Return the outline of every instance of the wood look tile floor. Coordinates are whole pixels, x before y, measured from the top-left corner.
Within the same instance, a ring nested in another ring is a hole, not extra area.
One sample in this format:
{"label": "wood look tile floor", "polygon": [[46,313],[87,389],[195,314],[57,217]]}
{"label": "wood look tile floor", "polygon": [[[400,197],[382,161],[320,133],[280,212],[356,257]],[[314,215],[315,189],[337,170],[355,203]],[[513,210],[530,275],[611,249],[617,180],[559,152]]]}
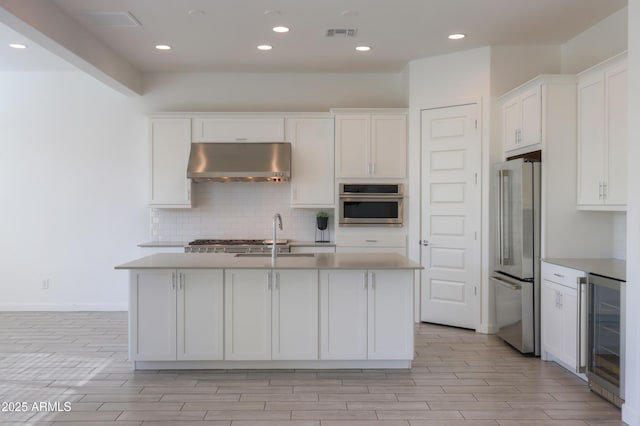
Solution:
{"label": "wood look tile floor", "polygon": [[574,425],[621,425],[620,410],[590,392],[586,384],[557,365],[521,355],[494,336],[478,334],[471,331],[426,324],[416,325],[416,357],[411,370],[327,370],[133,371],[127,356],[127,317],[125,312],[74,312],[66,313],[0,312],[0,425],[79,425],[156,426],[167,425],[220,426],[397,426]]}

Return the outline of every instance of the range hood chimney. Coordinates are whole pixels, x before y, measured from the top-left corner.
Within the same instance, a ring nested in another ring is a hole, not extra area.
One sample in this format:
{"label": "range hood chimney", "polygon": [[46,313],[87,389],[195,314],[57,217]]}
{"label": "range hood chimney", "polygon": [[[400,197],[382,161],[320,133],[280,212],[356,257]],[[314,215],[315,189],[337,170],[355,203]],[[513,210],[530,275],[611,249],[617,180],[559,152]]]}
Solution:
{"label": "range hood chimney", "polygon": [[284,182],[289,181],[291,168],[291,143],[281,142],[283,143],[192,143],[186,176],[196,182],[206,181],[223,182]]}

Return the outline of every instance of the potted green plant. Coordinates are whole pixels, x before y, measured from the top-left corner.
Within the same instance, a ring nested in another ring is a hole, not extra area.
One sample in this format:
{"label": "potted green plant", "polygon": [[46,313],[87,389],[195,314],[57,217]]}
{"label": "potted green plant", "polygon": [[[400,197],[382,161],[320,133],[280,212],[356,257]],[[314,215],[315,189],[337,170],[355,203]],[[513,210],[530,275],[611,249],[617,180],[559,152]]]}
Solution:
{"label": "potted green plant", "polygon": [[328,213],[324,212],[325,211],[321,211],[316,214],[316,219],[317,227],[319,230],[323,230],[327,229],[328,223],[328,217],[329,217]]}

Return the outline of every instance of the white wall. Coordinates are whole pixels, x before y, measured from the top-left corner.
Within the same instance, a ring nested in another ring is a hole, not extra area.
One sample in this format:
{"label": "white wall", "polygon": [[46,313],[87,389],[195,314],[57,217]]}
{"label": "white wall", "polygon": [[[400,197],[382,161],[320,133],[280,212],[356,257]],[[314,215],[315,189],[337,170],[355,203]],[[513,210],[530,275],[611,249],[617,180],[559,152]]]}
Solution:
{"label": "white wall", "polygon": [[[628,8],[625,7],[565,43],[561,46],[562,54],[562,72],[566,74],[578,73],[626,50],[628,43]],[[583,213],[583,215],[601,215],[601,224],[607,229],[608,240],[603,240],[603,246],[607,247],[607,256],[626,260],[626,213]]]}
{"label": "white wall", "polygon": [[309,112],[318,111],[325,112],[334,107],[346,108],[355,107],[406,107],[406,77],[401,73],[328,73],[324,74],[310,73],[148,73],[143,75],[144,96],[143,101],[147,112],[182,111],[242,111],[261,112],[266,111]]}
{"label": "white wall", "polygon": [[562,72],[565,74],[573,74],[584,70],[617,54],[627,49],[627,30],[628,26],[627,17],[627,8],[623,8],[562,45]]}
{"label": "white wall", "polygon": [[[640,169],[637,165],[637,160],[640,156],[640,121],[631,119],[629,123],[628,178],[627,239],[626,251],[628,259],[632,260],[627,263],[627,304],[628,308],[626,314],[626,386],[625,403],[622,410],[622,419],[631,426],[640,426],[640,355],[640,328],[636,325],[640,323],[640,310],[636,307],[640,306],[640,261],[640,216]],[[640,0],[629,0],[629,47],[628,51],[629,117],[640,117]]]}
{"label": "white wall", "polygon": [[[127,98],[80,72],[30,73],[0,73],[0,153],[0,200],[0,268],[4,277],[0,280],[0,309],[127,309],[126,272],[113,270],[114,266],[137,256],[136,244],[147,237],[148,213],[144,204],[146,197],[146,130],[143,118],[132,99]],[[42,281],[49,278],[49,290],[42,290]]]}
{"label": "white wall", "polygon": [[[232,236],[232,230],[244,229],[244,236],[259,230],[264,235],[264,222],[273,217],[274,202],[288,202],[288,185],[280,186],[268,201],[254,193],[253,215],[236,216],[235,229],[206,223],[211,212],[225,216],[229,212],[218,209],[246,188],[240,186],[228,187],[217,193],[211,185],[199,187],[206,193],[203,198],[222,199],[223,203],[206,208],[206,202],[192,211],[181,210],[178,219],[171,213],[152,215],[148,206],[147,113],[163,111],[328,111],[329,107],[349,107],[406,106],[405,76],[398,74],[228,74],[146,75],[145,84],[150,93],[142,97],[125,97],[81,72],[55,73],[0,73],[0,183],[0,265],[2,272],[0,310],[127,309],[127,272],[113,270],[114,266],[140,256],[137,244],[154,239],[153,230],[164,224],[177,235],[195,235],[196,228],[206,232],[219,230],[225,236]],[[285,220],[284,236],[297,239],[312,238],[314,210],[290,210],[287,205],[281,211]],[[51,286],[48,290],[41,290],[42,281],[48,279]],[[195,225],[204,218],[205,225]]]}
{"label": "white wall", "polygon": [[[275,213],[281,213],[283,220],[283,231],[278,230],[278,239],[293,239],[301,241],[315,241],[316,220],[315,215],[318,211],[323,210],[334,216],[333,209],[296,209],[290,208],[291,185],[287,183],[280,184],[268,183],[246,183],[242,182],[222,183],[205,182],[192,185],[192,195],[194,207],[190,209],[152,209],[152,239],[164,241],[188,241],[199,238],[237,238],[272,239],[272,218]],[[333,242],[333,218],[329,230]]]}

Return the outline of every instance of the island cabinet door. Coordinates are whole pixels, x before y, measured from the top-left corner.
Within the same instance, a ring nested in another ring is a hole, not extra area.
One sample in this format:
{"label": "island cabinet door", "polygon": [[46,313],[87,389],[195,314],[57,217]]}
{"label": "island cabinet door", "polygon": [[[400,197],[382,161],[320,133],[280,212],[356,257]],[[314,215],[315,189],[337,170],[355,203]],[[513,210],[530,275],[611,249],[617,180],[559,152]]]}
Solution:
{"label": "island cabinet door", "polygon": [[177,316],[177,360],[223,360],[223,270],[178,270]]}
{"label": "island cabinet door", "polygon": [[274,285],[272,293],[272,359],[277,360],[318,360],[318,270],[282,270],[272,272],[272,278]]}
{"label": "island cabinet door", "polygon": [[320,274],[320,325],[321,343],[320,357],[324,360],[362,360],[367,359],[367,311],[368,275],[366,270],[322,270]]}
{"label": "island cabinet door", "polygon": [[414,343],[413,298],[414,294],[413,277],[413,271],[401,271],[377,270],[369,271],[368,314],[368,359],[401,360],[413,359],[414,351]]}
{"label": "island cabinet door", "polygon": [[271,274],[269,270],[227,269],[225,273],[225,360],[271,360]]}
{"label": "island cabinet door", "polygon": [[130,307],[129,311],[130,329],[130,360],[135,361],[163,361],[176,359],[176,304],[177,276],[175,270],[132,270],[130,278]]}

